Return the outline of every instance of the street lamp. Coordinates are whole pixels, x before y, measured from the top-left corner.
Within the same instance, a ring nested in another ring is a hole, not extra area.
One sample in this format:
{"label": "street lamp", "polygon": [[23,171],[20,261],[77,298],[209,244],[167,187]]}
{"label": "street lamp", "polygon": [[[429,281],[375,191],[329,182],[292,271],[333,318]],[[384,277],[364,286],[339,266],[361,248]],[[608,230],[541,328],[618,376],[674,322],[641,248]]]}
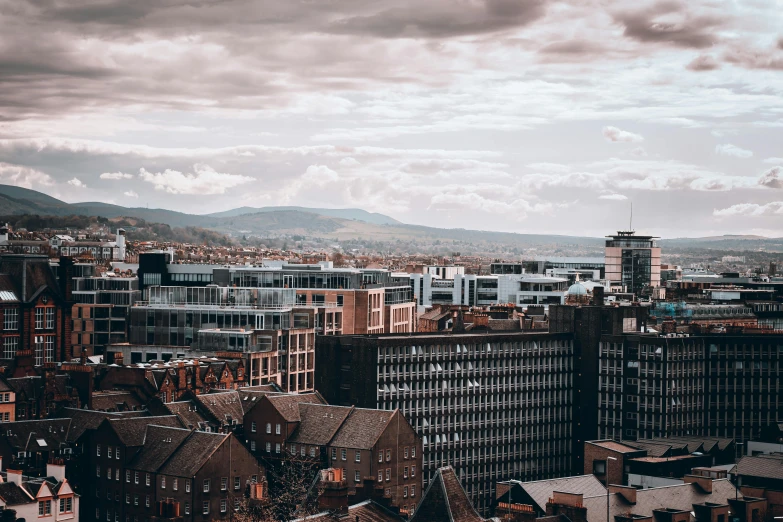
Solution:
{"label": "street lamp", "polygon": [[606,522],[610,522],[610,508],[609,506],[610,500],[609,493],[610,495],[609,484],[609,461],[617,461],[615,457],[608,456],[606,466],[606,486],[607,490],[606,507]]}

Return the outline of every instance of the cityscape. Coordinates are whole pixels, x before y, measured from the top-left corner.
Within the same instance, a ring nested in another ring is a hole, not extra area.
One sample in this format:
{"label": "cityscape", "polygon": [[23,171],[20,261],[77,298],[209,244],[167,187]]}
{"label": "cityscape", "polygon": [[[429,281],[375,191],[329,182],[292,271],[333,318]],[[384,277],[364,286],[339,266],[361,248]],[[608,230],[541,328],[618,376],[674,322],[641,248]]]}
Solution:
{"label": "cityscape", "polygon": [[783,522],[783,112],[783,9],[779,1],[678,0],[160,0],[0,0],[0,469],[0,522]]}

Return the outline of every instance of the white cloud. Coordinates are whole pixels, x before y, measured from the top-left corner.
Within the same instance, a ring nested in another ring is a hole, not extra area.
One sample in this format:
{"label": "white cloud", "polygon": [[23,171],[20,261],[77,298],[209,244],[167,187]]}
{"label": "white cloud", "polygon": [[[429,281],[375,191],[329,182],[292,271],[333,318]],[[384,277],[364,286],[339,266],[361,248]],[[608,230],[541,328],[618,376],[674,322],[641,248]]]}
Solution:
{"label": "white cloud", "polygon": [[625,142],[634,143],[641,142],[645,139],[641,135],[620,129],[613,126],[605,126],[603,129],[603,137],[609,142]]}
{"label": "white cloud", "polygon": [[777,165],[783,165],[783,158],[777,157],[771,157],[764,160],[763,159],[763,163]]}
{"label": "white cloud", "polygon": [[41,186],[50,186],[54,184],[54,180],[49,175],[45,173],[30,167],[11,164],[0,161],[0,183],[12,185],[32,189]]}
{"label": "white cloud", "polygon": [[730,217],[745,216],[749,217],[774,216],[783,215],[783,201],[778,201],[765,204],[745,203],[733,205],[727,208],[714,210],[713,215],[717,217]]}
{"label": "white cloud", "polygon": [[124,195],[128,197],[134,198],[138,198],[139,197],[138,193],[132,190],[130,190],[125,192],[124,191]]}
{"label": "white cloud", "polygon": [[772,168],[767,171],[759,178],[758,183],[763,186],[770,188],[777,189],[783,188],[783,167],[776,166]]}
{"label": "white cloud", "polygon": [[252,182],[255,178],[248,176],[223,173],[218,172],[208,165],[204,164],[194,164],[192,173],[185,173],[170,169],[161,172],[153,173],[142,167],[139,172],[139,176],[143,181],[153,184],[156,190],[164,191],[172,194],[207,195],[224,194],[227,189]]}
{"label": "white cloud", "polygon": [[753,156],[753,152],[749,150],[738,147],[732,144],[724,144],[715,146],[715,153],[726,156],[731,156],[739,158],[749,158]]}
{"label": "white cloud", "polygon": [[100,175],[100,179],[109,180],[131,179],[134,177],[132,174],[119,172],[107,172]]}
{"label": "white cloud", "polygon": [[628,199],[627,196],[621,194],[615,193],[611,193],[613,194],[606,194],[599,196],[599,199],[606,200],[623,201]]}
{"label": "white cloud", "polygon": [[67,182],[68,184],[79,188],[86,188],[86,184],[85,184],[80,180],[75,177],[73,178]]}

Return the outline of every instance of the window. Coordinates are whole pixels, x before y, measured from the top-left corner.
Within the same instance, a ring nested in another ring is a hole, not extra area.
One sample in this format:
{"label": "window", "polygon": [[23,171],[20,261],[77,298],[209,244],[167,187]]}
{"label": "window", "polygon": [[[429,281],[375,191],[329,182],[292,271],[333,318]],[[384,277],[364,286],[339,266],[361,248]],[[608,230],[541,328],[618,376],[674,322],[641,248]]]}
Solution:
{"label": "window", "polygon": [[256,422],[254,421],[252,422],[251,423],[251,432],[255,433],[257,430]]}
{"label": "window", "polygon": [[234,477],[234,490],[239,490],[241,486],[241,478],[237,476],[238,477]]}
{"label": "window", "polygon": [[145,479],[145,484],[146,486],[150,486],[150,475],[151,474],[147,473]]}
{"label": "window", "polygon": [[112,478],[112,469],[113,468],[109,467],[107,469],[107,474],[106,476],[107,480],[111,480]]}
{"label": "window", "polygon": [[37,307],[35,310],[35,329],[40,330],[44,328],[44,307]]}
{"label": "window", "polygon": [[403,476],[406,480],[408,477],[408,472],[409,468],[406,466],[405,465],[404,470]]}
{"label": "window", "polygon": [[391,451],[392,450],[388,449],[386,451],[386,462],[391,461]]}
{"label": "window", "polygon": [[224,499],[220,501],[220,509],[221,513],[225,513],[227,510],[227,501]]}
{"label": "window", "polygon": [[110,446],[108,446],[107,449],[107,456],[110,460],[113,456],[113,448]]}
{"label": "window", "polygon": [[332,460],[336,460],[337,458],[336,448],[332,448],[331,451],[331,456]]}
{"label": "window", "polygon": [[275,433],[278,435],[282,434],[281,433],[281,425],[278,423],[277,422],[275,429]]}
{"label": "window", "polygon": [[134,495],[134,506],[138,506],[139,499],[138,495]]}
{"label": "window", "polygon": [[186,480],[185,485],[185,492],[188,492],[188,494],[191,490],[190,485],[190,481],[188,480]]}
{"label": "window", "polygon": [[184,504],[184,513],[186,514],[190,514],[190,505],[188,501],[185,501]]}
{"label": "window", "polygon": [[390,481],[390,475],[391,477],[390,471],[391,471],[388,467],[385,472],[386,481]]}
{"label": "window", "polygon": [[355,482],[361,482],[361,477],[360,472],[361,471],[357,470],[355,472]]}
{"label": "window", "polygon": [[404,449],[404,458],[407,459],[409,458],[409,449],[410,448],[406,447]]}
{"label": "window", "polygon": [[97,465],[96,468],[96,477],[100,477],[101,476],[100,465]]}
{"label": "window", "polygon": [[139,484],[139,475],[138,471],[135,471],[134,474],[134,484]]}
{"label": "window", "polygon": [[130,494],[128,493],[126,493],[125,498],[125,502],[126,504],[130,504]]}
{"label": "window", "polygon": [[208,492],[210,491],[210,479],[204,479],[203,482],[203,492],[207,493]]}
{"label": "window", "polygon": [[176,478],[175,477],[172,481],[172,487],[173,491],[177,491],[178,489],[178,479]]}
{"label": "window", "polygon": [[266,432],[267,434],[271,434],[271,423],[266,423]]}
{"label": "window", "polygon": [[[240,500],[237,498],[235,498],[234,503],[234,509],[235,511],[239,511],[241,504],[240,505]],[[725,522],[723,521],[718,521],[721,522]]]}
{"label": "window", "polygon": [[119,482],[120,480],[120,470],[121,469],[117,468],[115,470],[115,480]]}
{"label": "window", "polygon": [[100,519],[100,509],[98,508],[96,508],[96,519]]}
{"label": "window", "polygon": [[4,330],[8,331],[11,330],[18,330],[18,309],[4,309]]}
{"label": "window", "polygon": [[360,450],[356,450],[355,453],[355,462],[357,462],[357,463],[361,461],[361,452]]}
{"label": "window", "polygon": [[265,446],[265,449],[267,453],[271,453],[271,443],[269,442],[267,442]]}
{"label": "window", "polygon": [[202,512],[204,515],[209,514],[209,503],[208,501],[204,501],[203,503]]}
{"label": "window", "polygon": [[59,498],[59,513],[68,513],[72,512],[73,508],[73,497],[68,497],[66,498]]}
{"label": "window", "polygon": [[18,348],[19,341],[19,337],[5,337],[3,340],[3,359],[11,359],[15,358]]}
{"label": "window", "polygon": [[347,459],[347,450],[345,449],[341,449],[341,460],[346,461]]}
{"label": "window", "polygon": [[313,445],[313,447],[310,447],[310,452],[309,450],[310,456],[314,458],[316,455],[316,449]]}
{"label": "window", "polygon": [[405,486],[403,490],[403,497],[406,498],[408,497],[408,486]]}
{"label": "window", "polygon": [[125,475],[125,479],[126,483],[130,483],[130,470],[126,470]]}
{"label": "window", "polygon": [[45,329],[54,329],[55,317],[55,310],[53,307],[49,307],[44,310],[46,310]]}
{"label": "window", "polygon": [[383,450],[380,450],[378,456],[378,462],[383,462],[383,458],[384,452]]}
{"label": "window", "polygon": [[96,456],[101,456],[101,446],[102,445],[98,444],[96,446]]}
{"label": "window", "polygon": [[115,456],[116,460],[119,460],[120,458],[120,448],[118,447],[119,448],[115,448]]}
{"label": "window", "polygon": [[606,461],[604,460],[595,460],[593,463],[593,473],[596,474],[602,475],[606,473]]}
{"label": "window", "polygon": [[51,515],[51,500],[38,501],[38,512],[39,516],[47,516]]}
{"label": "window", "polygon": [[275,446],[275,453],[279,454],[281,451],[281,445],[280,443],[276,443]]}
{"label": "window", "polygon": [[382,482],[383,480],[383,472],[384,471],[380,470],[378,472],[378,482]]}
{"label": "window", "polygon": [[256,441],[252,440],[250,443],[250,450],[254,452],[256,451]]}
{"label": "window", "polygon": [[150,507],[150,495],[146,495],[145,498],[145,505],[146,507]]}
{"label": "window", "polygon": [[415,497],[415,485],[411,485],[410,488],[410,495],[411,497]]}
{"label": "window", "polygon": [[221,480],[221,491],[226,491],[228,488],[228,478],[226,477],[222,477]]}
{"label": "window", "polygon": [[161,477],[161,489],[166,489],[166,477],[164,476],[165,477]]}
{"label": "window", "polygon": [[411,477],[415,477],[416,468],[415,464],[414,466],[411,466],[411,470],[410,475]]}

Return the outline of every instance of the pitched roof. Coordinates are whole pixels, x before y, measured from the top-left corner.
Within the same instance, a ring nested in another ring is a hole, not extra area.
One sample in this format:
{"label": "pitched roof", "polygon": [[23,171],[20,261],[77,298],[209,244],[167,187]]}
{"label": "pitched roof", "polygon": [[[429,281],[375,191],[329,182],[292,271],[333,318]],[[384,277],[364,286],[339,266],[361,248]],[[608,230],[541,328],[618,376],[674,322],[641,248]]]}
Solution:
{"label": "pitched roof", "polygon": [[235,390],[222,392],[197,395],[195,398],[203,408],[209,412],[218,423],[226,423],[231,419],[241,424],[244,415],[239,394]]}
{"label": "pitched roof", "polygon": [[148,425],[154,425],[181,428],[182,424],[176,416],[171,415],[169,416],[156,416],[133,418],[113,419],[108,419],[108,421],[122,443],[127,447],[138,447],[143,446],[146,433],[146,429]]}
{"label": "pitched roof", "polygon": [[478,515],[463,488],[451,465],[437,470],[410,522],[483,522],[487,520]]}
{"label": "pitched roof", "polygon": [[392,411],[387,410],[365,409],[354,408],[332,439],[330,445],[340,447],[362,449],[371,449],[383,432],[388,426],[395,414],[399,414],[397,409]]}
{"label": "pitched roof", "polygon": [[28,376],[24,377],[11,378],[7,379],[8,384],[9,384],[17,394],[24,394],[26,398],[30,399],[39,397],[43,392],[43,379],[39,376]]}
{"label": "pitched roof", "polygon": [[189,437],[183,441],[172,455],[159,471],[162,474],[185,477],[189,477],[195,475],[207,461],[217,448],[230,437],[230,434],[210,433],[199,431],[191,431]]}
{"label": "pitched roof", "polygon": [[44,420],[32,420],[3,423],[0,427],[0,431],[11,447],[28,451],[46,451],[59,450],[61,445],[66,443],[72,419],[46,419]]}
{"label": "pitched roof", "polygon": [[[655,509],[669,508],[692,511],[692,505],[697,503],[710,502],[725,504],[729,498],[734,498],[736,493],[740,498],[744,497],[741,492],[737,493],[732,483],[727,479],[720,479],[712,481],[713,493],[706,493],[697,483],[688,483],[662,487],[636,490],[636,504],[629,504],[622,495],[616,493],[610,494],[610,520],[614,520],[614,516],[631,511],[635,514],[646,516],[652,516]],[[606,515],[606,506],[607,498],[605,494],[583,498],[583,504],[587,509],[587,519],[591,522],[607,522]]]}
{"label": "pitched roof", "polygon": [[259,402],[260,398],[267,395],[280,393],[280,391],[271,386],[268,387],[264,386],[257,386],[253,387],[244,387],[237,390],[240,396],[243,412],[246,413]]}
{"label": "pitched roof", "polygon": [[290,437],[288,442],[311,445],[324,446],[330,442],[353,409],[349,407],[335,406],[316,404],[299,404],[300,422],[294,434]]}
{"label": "pitched roof", "polygon": [[9,392],[14,391],[13,389],[4,377],[0,376],[0,392]]}
{"label": "pitched roof", "polygon": [[[347,520],[358,520],[362,522],[401,522],[406,519],[391,512],[382,506],[371,500],[368,500],[363,502],[352,505],[348,507],[348,515]],[[318,514],[296,519],[290,522],[333,522],[335,519],[335,514],[328,512],[324,512]]]}
{"label": "pitched roof", "polygon": [[267,395],[266,398],[287,422],[295,422],[300,421],[298,404],[303,403],[326,404],[326,401],[317,393],[307,393],[303,394],[295,394]]}
{"label": "pitched roof", "polygon": [[47,256],[11,255],[0,255],[0,272],[7,275],[16,288],[15,295],[25,302],[29,302],[35,299],[47,287],[58,298],[62,299],[62,294],[53,270],[50,265]]}
{"label": "pitched roof", "polygon": [[640,449],[631,446],[624,443],[617,442],[612,440],[597,440],[595,441],[587,441],[586,443],[598,446],[615,452],[622,453],[631,453],[640,451]]}
{"label": "pitched roof", "polygon": [[130,468],[136,470],[150,472],[156,472],[177,449],[191,434],[191,430],[151,425],[147,427],[143,447],[128,466]]}
{"label": "pitched roof", "polygon": [[764,456],[743,456],[737,464],[737,474],[741,476],[748,476],[783,480],[783,456],[768,455]]}
{"label": "pitched roof", "polygon": [[107,411],[114,410],[118,410],[124,407],[133,408],[137,408],[142,406],[142,402],[135,393],[128,391],[118,391],[113,390],[109,391],[94,391],[91,398],[92,406],[93,409]]}
{"label": "pitched roof", "polygon": [[107,412],[73,408],[64,408],[57,413],[60,418],[69,418],[72,420],[70,429],[67,439],[70,442],[75,442],[87,429],[96,429],[104,419],[108,418],[115,419],[138,417],[150,415],[146,411],[128,412]]}
{"label": "pitched roof", "polygon": [[190,428],[198,428],[209,421],[199,412],[194,401],[178,401],[180,402],[165,403],[163,406],[171,413],[177,416],[185,427]]}
{"label": "pitched roof", "polygon": [[15,482],[2,482],[0,485],[0,498],[4,501],[7,506],[13,506],[31,503],[35,500],[28,494],[26,490],[20,487]]}
{"label": "pitched roof", "polygon": [[569,493],[581,493],[586,497],[606,494],[606,488],[593,474],[559,478],[522,483],[518,483],[535,504],[535,508],[541,511],[546,511],[546,504],[554,491]]}

